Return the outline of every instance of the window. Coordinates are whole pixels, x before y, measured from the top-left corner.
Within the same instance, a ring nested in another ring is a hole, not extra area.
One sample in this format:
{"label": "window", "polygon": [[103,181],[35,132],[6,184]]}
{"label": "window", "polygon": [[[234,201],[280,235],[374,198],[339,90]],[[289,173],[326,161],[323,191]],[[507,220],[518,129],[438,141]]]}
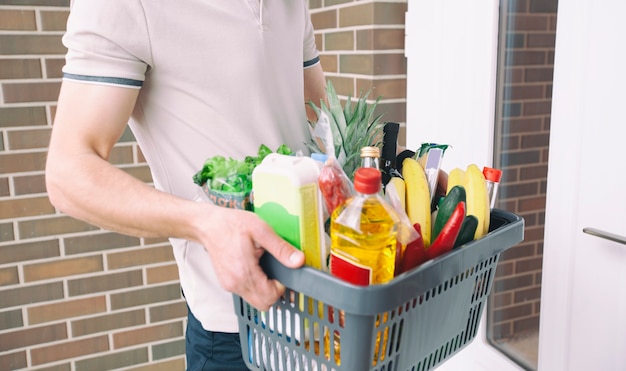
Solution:
{"label": "window", "polygon": [[503,0],[500,5],[500,18],[494,154],[494,165],[504,170],[496,207],[514,212],[524,217],[526,224],[524,241],[502,254],[488,307],[487,324],[487,337],[490,343],[526,369],[535,370],[537,365],[544,223],[552,83],[557,4],[557,0]]}

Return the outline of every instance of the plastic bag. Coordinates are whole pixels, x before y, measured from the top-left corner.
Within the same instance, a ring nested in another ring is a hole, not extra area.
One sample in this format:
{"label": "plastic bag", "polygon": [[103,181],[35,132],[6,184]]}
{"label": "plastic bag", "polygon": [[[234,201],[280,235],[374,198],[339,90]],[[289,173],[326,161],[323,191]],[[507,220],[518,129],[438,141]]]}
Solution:
{"label": "plastic bag", "polygon": [[394,209],[400,220],[397,236],[397,241],[402,244],[407,245],[415,240],[420,236],[411,223],[407,214],[400,200],[398,193],[394,187],[386,187],[385,198],[389,205]]}
{"label": "plastic bag", "polygon": [[324,200],[327,211],[330,215],[339,206],[343,204],[349,198],[353,195],[352,185],[349,179],[342,169],[337,161],[334,157],[330,156],[321,170],[318,179],[318,184]]}
{"label": "plastic bag", "polygon": [[324,200],[327,211],[329,215],[340,205],[354,194],[352,183],[346,174],[335,156],[335,150],[331,128],[328,119],[322,111],[320,117],[314,131],[314,136],[327,156],[327,159],[324,166],[321,170],[318,180],[318,184]]}

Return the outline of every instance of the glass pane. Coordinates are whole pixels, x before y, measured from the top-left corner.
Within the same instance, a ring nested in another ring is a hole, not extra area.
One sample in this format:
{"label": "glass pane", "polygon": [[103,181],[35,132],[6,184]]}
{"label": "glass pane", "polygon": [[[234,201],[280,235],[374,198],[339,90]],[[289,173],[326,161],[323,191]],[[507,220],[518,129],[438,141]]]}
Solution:
{"label": "glass pane", "polygon": [[488,340],[496,347],[527,369],[533,370],[537,369],[538,341],[542,269],[542,257],[550,119],[557,0],[503,0],[501,4],[500,47],[499,53],[494,154],[494,165],[504,170],[496,207],[514,212],[524,217],[526,224],[524,242],[502,254],[488,307]]}

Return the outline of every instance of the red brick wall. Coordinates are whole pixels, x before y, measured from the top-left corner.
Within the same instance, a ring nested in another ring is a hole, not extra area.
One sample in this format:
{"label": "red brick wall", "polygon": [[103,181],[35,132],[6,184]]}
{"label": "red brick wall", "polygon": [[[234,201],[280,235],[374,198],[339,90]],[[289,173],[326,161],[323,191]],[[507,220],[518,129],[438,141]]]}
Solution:
{"label": "red brick wall", "polygon": [[312,19],[316,32],[316,42],[321,55],[321,62],[327,77],[334,85],[339,95],[345,98],[349,96],[356,97],[372,89],[369,97],[373,103],[376,98],[381,97],[376,113],[383,113],[382,121],[393,121],[402,124],[399,140],[404,145],[406,141],[405,129],[406,115],[406,59],[404,55],[404,35],[405,13],[407,9],[407,0],[391,2],[344,0],[309,0]]}
{"label": "red brick wall", "polygon": [[[104,231],[56,212],[48,200],[44,183],[44,162],[58,93],[65,50],[61,41],[68,13],[69,0],[57,1],[50,0],[32,1],[3,1],[0,10],[0,365],[1,370],[45,367],[56,370],[88,370],[109,369],[150,363],[149,370],[184,370],[184,322],[186,308],[181,298],[177,272],[170,245],[166,239],[138,239]],[[111,162],[145,182],[151,182],[150,173],[132,135],[127,132],[112,153]]]}

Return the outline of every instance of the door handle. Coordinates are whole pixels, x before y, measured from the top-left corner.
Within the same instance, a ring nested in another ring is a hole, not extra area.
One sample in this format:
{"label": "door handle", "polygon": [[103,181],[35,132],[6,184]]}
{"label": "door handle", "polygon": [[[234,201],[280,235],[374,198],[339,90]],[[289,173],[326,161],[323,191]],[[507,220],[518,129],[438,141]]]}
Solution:
{"label": "door handle", "polygon": [[596,228],[586,227],[587,228],[583,228],[583,232],[588,234],[602,238],[619,243],[625,245],[626,245],[626,237],[608,232],[597,229]]}

